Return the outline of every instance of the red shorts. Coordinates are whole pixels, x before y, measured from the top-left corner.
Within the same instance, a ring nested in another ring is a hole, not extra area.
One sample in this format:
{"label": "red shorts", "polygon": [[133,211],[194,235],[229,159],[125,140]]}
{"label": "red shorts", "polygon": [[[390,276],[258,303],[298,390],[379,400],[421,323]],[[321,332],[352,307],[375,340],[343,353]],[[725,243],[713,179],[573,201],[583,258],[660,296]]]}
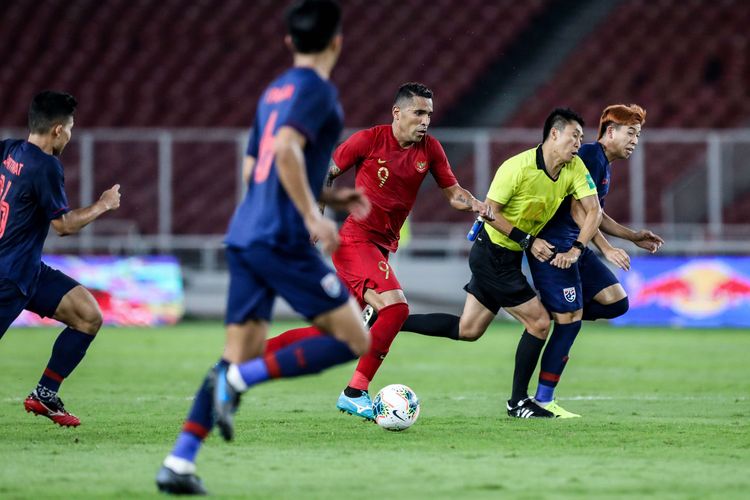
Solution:
{"label": "red shorts", "polygon": [[361,307],[365,307],[364,294],[367,289],[372,289],[378,293],[402,288],[400,284],[388,262],[389,255],[388,251],[369,241],[363,240],[341,235],[339,249],[331,256],[338,275],[348,286],[352,294],[359,302]]}

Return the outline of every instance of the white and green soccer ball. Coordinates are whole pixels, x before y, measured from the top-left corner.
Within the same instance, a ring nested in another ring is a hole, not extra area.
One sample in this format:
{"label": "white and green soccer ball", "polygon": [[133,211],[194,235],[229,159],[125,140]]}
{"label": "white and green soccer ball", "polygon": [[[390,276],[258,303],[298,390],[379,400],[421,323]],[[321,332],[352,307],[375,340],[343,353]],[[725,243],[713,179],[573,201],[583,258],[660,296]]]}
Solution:
{"label": "white and green soccer ball", "polygon": [[401,431],[407,429],[416,422],[420,412],[420,404],[419,399],[412,389],[405,385],[399,384],[391,384],[381,389],[378,393],[373,401],[373,411],[376,423],[381,427],[387,430],[394,431]]}

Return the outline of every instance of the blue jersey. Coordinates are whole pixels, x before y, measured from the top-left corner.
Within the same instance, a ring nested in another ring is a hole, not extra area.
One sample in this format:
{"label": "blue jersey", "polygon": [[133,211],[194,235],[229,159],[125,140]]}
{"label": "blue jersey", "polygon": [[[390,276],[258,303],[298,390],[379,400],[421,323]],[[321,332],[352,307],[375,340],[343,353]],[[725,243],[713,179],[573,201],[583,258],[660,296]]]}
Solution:
{"label": "blue jersey", "polygon": [[234,213],[225,240],[228,245],[236,247],[247,247],[256,242],[264,242],[273,245],[294,245],[302,243],[309,244],[309,234],[300,215],[280,182],[273,153],[274,137],[281,126],[291,126],[306,137],[304,152],[308,181],[313,195],[318,197],[323,187],[332,152],[338,140],[343,127],[343,115],[335,85],[321,78],[312,68],[291,68],[270,84],[260,99],[246,154],[256,159],[245,197]]}
{"label": "blue jersey", "polygon": [[5,140],[0,143],[1,162],[0,167],[0,279],[7,279],[15,283],[24,294],[30,293],[40,268],[42,250],[48,233],[51,220],[58,218],[70,210],[64,188],[63,168],[61,162],[55,157],[46,153],[36,146],[24,140]]}
{"label": "blue jersey", "polygon": [[[580,231],[571,214],[571,199],[569,195],[562,203],[555,214],[537,236],[547,241],[563,251],[567,251],[578,237]],[[583,144],[577,155],[582,159],[590,174],[596,186],[598,196],[601,207],[604,208],[605,198],[609,190],[610,178],[610,164],[606,157],[603,147],[599,142]]]}

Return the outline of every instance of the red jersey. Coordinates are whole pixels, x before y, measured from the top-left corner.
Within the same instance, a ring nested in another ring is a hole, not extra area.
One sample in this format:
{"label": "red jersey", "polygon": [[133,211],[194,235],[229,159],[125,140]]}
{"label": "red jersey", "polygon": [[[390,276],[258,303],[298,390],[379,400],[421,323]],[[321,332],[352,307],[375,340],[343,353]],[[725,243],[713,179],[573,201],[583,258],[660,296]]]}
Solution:
{"label": "red jersey", "polygon": [[428,171],[432,174],[440,188],[449,188],[457,183],[444,151],[439,141],[428,135],[408,148],[402,148],[393,134],[391,125],[380,125],[354,134],[336,149],[333,156],[334,163],[342,172],[356,165],[355,186],[365,193],[373,206],[366,219],[358,221],[349,216],[345,221],[340,231],[342,235],[364,238],[392,252],[396,251],[401,228],[412,208],[419,189]]}

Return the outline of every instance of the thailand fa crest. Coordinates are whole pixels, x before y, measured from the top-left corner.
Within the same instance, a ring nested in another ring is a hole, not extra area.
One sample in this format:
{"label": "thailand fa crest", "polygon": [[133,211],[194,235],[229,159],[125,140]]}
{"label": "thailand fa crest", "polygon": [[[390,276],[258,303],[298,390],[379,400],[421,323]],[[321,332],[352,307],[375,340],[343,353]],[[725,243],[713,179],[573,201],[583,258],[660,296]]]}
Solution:
{"label": "thailand fa crest", "polygon": [[575,287],[570,287],[568,288],[564,288],[563,291],[563,295],[566,301],[573,303],[576,299],[576,291]]}

